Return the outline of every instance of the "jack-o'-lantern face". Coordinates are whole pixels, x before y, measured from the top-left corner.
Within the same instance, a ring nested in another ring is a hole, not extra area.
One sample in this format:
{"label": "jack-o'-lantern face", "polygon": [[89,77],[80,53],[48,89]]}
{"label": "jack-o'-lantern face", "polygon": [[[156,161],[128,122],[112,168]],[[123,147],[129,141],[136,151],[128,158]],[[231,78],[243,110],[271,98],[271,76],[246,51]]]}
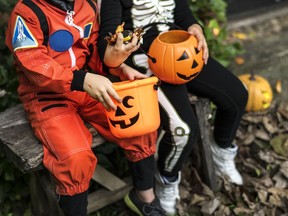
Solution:
{"label": "jack-o'-lantern face", "polygon": [[[181,73],[180,71],[176,71],[177,76],[181,79],[183,80],[183,82],[189,81],[196,77],[199,73],[203,66],[200,65],[201,68],[199,71],[199,59],[195,58],[194,57],[196,56],[200,56],[201,59],[202,54],[199,55],[199,52],[196,47],[195,49],[195,53],[196,54],[192,53],[193,57],[189,56],[192,54],[189,55],[185,49],[179,59],[177,59],[175,63],[176,67],[174,67],[180,69],[184,68],[186,70]],[[200,59],[200,64],[202,60]]]}
{"label": "jack-o'-lantern face", "polygon": [[117,106],[116,110],[105,110],[108,122],[109,127],[111,132],[115,137],[122,138],[126,138],[130,137],[141,136],[156,131],[160,124],[160,116],[159,109],[157,92],[157,88],[160,84],[159,79],[154,76],[148,78],[142,79],[138,79],[133,81],[125,80],[127,81],[117,82],[113,83],[113,87],[119,96],[122,100],[122,103],[117,102],[114,97],[110,97]]}
{"label": "jack-o'-lantern face", "polygon": [[182,84],[187,82],[193,79],[200,73],[202,69],[204,64],[203,59],[203,51],[197,49],[198,42],[196,38],[185,31],[177,30],[173,30],[161,34],[154,40],[149,49],[149,56],[153,58],[149,60],[149,66],[150,68],[156,76],[165,82],[175,84]]}
{"label": "jack-o'-lantern face", "polygon": [[242,82],[246,88],[248,92],[248,101],[246,107],[246,111],[250,112],[251,111],[262,111],[270,107],[273,97],[273,92],[269,82],[263,77],[259,76],[260,75],[248,74],[243,74],[239,76],[239,78]]}
{"label": "jack-o'-lantern face", "polygon": [[134,109],[133,100],[134,102],[134,97],[130,96],[125,96],[122,101],[122,103],[117,106],[117,109],[115,113],[115,117],[114,115],[112,120],[110,115],[109,120],[112,126],[115,127],[120,127],[121,129],[125,129],[130,127],[132,126],[138,121],[140,114],[137,110]]}

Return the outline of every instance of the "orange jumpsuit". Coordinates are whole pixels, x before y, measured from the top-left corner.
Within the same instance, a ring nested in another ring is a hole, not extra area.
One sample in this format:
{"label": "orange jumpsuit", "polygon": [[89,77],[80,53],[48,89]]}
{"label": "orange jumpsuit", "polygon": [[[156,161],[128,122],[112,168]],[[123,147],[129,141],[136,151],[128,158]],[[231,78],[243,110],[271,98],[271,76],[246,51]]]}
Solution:
{"label": "orange jumpsuit", "polygon": [[[92,135],[84,125],[84,121],[89,122],[102,135],[107,139],[116,143],[124,149],[128,160],[135,162],[155,154],[156,132],[139,137],[119,139],[113,136],[110,131],[102,104],[89,96],[83,89],[83,83],[88,67],[97,73],[105,75],[102,71],[102,66],[98,54],[96,45],[98,34],[98,20],[92,7],[85,1],[75,1],[74,13],[70,13],[55,7],[44,1],[32,0],[45,14],[49,28],[49,39],[47,45],[43,44],[44,37],[38,17],[30,8],[19,1],[12,12],[6,34],[6,44],[14,55],[19,79],[18,91],[20,99],[23,103],[34,132],[43,145],[44,153],[43,164],[49,170],[56,181],[56,189],[58,194],[71,196],[87,190],[93,173],[96,166],[97,160],[91,149]],[[86,56],[90,56],[88,61]]]}

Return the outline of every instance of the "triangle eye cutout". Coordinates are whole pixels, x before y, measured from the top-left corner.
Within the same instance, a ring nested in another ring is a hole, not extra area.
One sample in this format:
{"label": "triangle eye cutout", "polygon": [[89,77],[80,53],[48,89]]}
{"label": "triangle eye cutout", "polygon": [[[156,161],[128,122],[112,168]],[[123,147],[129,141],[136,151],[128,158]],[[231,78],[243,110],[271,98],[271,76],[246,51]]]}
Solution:
{"label": "triangle eye cutout", "polygon": [[198,63],[194,60],[192,65],[192,69],[197,67],[198,65]]}
{"label": "triangle eye cutout", "polygon": [[120,107],[118,105],[116,112],[115,111],[115,116],[122,116],[126,115]]}
{"label": "triangle eye cutout", "polygon": [[197,48],[196,46],[195,51],[196,55],[200,52]]}
{"label": "triangle eye cutout", "polygon": [[185,50],[182,55],[178,60],[177,58],[177,61],[181,61],[184,60],[189,59],[189,56]]}

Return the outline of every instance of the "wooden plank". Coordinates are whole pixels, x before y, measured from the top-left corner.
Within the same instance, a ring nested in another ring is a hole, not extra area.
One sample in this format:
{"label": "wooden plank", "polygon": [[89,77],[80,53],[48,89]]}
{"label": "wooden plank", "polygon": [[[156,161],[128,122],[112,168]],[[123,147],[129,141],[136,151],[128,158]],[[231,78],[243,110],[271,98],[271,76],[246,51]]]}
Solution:
{"label": "wooden plank", "polygon": [[[37,170],[42,169],[41,164],[42,164],[43,152],[42,146],[34,136],[29,125],[27,124],[24,124],[15,126],[9,128],[1,129],[0,148],[5,152],[6,156],[18,169],[24,173],[31,172]],[[15,134],[9,137],[6,135],[4,136],[3,134]]]}
{"label": "wooden plank", "polygon": [[[0,114],[0,129],[12,127],[16,125],[20,125],[28,123],[24,109],[22,104],[19,104],[17,105],[7,109]],[[3,134],[0,131],[0,133],[2,136]]]}
{"label": "wooden plank", "polygon": [[[42,161],[43,157],[43,149],[41,144],[36,138],[33,133],[30,125],[27,119],[22,105],[21,104],[10,108],[0,113],[0,149],[4,151],[8,159],[20,170],[24,173],[27,173],[43,169]],[[96,131],[91,128],[89,128],[92,134],[93,134],[92,147],[93,148],[104,143],[105,141]],[[91,127],[88,124],[87,127]]]}
{"label": "wooden plank", "polygon": [[92,179],[100,184],[106,188],[111,191],[115,191],[126,186],[126,183],[116,176],[104,168],[100,165],[97,165],[97,166],[92,177]]}
{"label": "wooden plank", "polygon": [[87,210],[89,214],[90,213],[98,210],[104,207],[122,199],[124,197],[126,193],[132,189],[132,179],[129,177],[125,178],[124,177],[125,186],[119,189],[114,191],[110,191],[104,188],[102,189],[100,189],[94,192],[91,192],[88,196],[88,206]]}
{"label": "wooden plank", "polygon": [[204,98],[199,98],[198,102],[196,103],[195,104],[196,113],[198,118],[200,130],[200,133],[201,137],[199,141],[199,146],[201,157],[201,169],[197,171],[203,170],[202,176],[204,182],[214,191],[218,190],[217,178],[216,177],[214,166],[213,158],[211,148],[211,142],[212,136],[211,127],[208,120],[209,120],[209,115],[211,115],[210,101],[208,99]]}

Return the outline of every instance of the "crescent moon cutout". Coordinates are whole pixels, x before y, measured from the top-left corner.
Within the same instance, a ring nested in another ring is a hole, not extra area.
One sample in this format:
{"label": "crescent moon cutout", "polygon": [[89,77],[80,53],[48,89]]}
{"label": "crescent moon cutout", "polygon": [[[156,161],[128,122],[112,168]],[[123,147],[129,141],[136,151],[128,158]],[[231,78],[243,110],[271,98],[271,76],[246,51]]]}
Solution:
{"label": "crescent moon cutout", "polygon": [[133,106],[129,104],[129,100],[132,99],[133,99],[135,98],[131,96],[128,96],[124,97],[124,98],[122,102],[125,107],[129,108],[133,107]]}

